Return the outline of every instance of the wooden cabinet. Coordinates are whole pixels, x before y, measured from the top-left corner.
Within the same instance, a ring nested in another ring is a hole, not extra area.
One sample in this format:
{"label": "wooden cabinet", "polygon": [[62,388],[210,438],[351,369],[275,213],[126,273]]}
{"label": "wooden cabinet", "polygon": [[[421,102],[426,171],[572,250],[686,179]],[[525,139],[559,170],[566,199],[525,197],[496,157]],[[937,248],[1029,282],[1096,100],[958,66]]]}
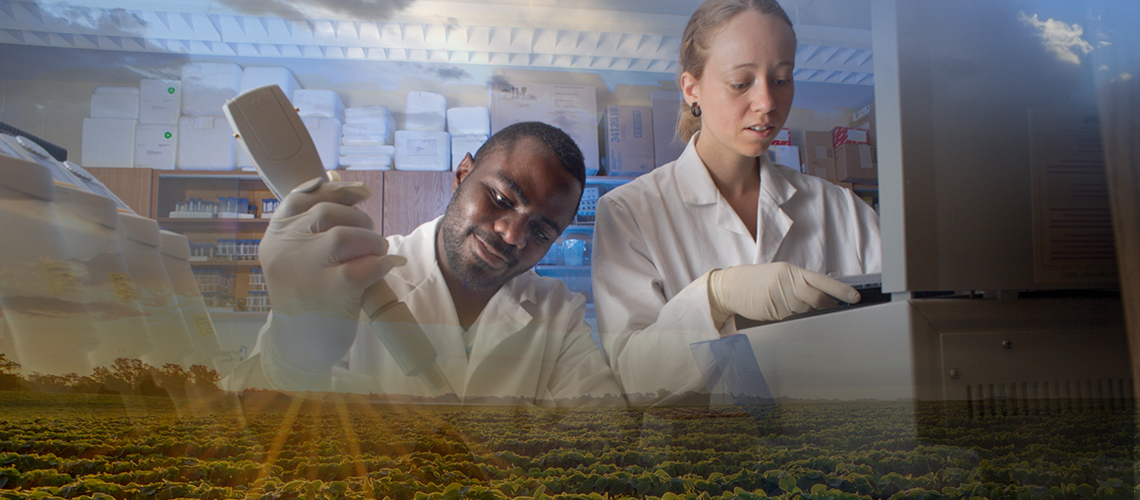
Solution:
{"label": "wooden cabinet", "polygon": [[89,172],[104,184],[138,214],[147,217],[154,217],[152,204],[154,200],[155,185],[157,178],[154,174],[155,170],[143,168],[87,168]]}
{"label": "wooden cabinet", "polygon": [[384,171],[382,230],[382,235],[407,234],[423,223],[444,214],[451,197],[454,172],[447,172]]}

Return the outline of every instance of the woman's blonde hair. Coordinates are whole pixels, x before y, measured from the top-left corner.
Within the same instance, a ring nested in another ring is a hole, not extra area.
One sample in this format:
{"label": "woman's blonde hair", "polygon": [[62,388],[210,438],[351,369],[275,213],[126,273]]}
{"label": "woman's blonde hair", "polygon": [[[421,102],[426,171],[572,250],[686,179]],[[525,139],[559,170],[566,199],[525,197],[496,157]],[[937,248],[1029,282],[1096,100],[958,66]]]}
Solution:
{"label": "woman's blonde hair", "polygon": [[[693,13],[684,31],[680,50],[677,83],[681,86],[681,75],[687,71],[699,80],[702,76],[707,57],[708,50],[713,38],[725,24],[737,15],[748,10],[756,11],[761,14],[774,16],[792,26],[791,20],[776,0],[707,0]],[[686,144],[700,128],[700,118],[692,115],[690,106],[683,105],[679,117],[675,137]]]}

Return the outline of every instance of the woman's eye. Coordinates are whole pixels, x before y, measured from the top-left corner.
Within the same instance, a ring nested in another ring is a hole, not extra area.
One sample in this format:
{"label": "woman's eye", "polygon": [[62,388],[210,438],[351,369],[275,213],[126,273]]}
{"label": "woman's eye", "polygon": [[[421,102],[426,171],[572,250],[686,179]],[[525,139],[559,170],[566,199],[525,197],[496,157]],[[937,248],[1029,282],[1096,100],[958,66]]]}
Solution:
{"label": "woman's eye", "polygon": [[773,84],[778,87],[785,87],[789,85],[791,85],[792,81],[791,79],[777,79],[773,81]]}
{"label": "woman's eye", "polygon": [[729,85],[735,90],[742,90],[748,87],[749,83],[745,82],[743,83],[733,83]]}

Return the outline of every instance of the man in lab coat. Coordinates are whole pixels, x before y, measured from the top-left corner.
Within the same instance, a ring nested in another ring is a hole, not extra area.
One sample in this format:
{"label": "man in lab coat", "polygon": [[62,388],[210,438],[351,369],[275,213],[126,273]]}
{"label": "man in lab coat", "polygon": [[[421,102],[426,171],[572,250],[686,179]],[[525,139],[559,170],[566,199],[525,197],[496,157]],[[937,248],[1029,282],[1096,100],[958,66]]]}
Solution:
{"label": "man in lab coat", "polygon": [[[572,405],[622,402],[622,393],[601,352],[590,339],[590,326],[584,321],[585,297],[569,291],[561,281],[538,276],[532,269],[573,219],[585,183],[582,152],[563,131],[548,125],[530,122],[509,126],[490,138],[473,158],[468,154],[455,170],[452,198],[443,216],[421,226],[408,235],[383,238],[373,233],[371,218],[351,206],[367,198],[370,192],[361,184],[311,181],[285,198],[259,248],[273,309],[251,357],[240,364],[224,383],[229,389],[264,388],[438,396],[442,385],[464,402],[488,401],[543,405]],[[415,346],[416,331],[411,331],[411,348],[401,349],[380,340],[377,333],[394,332],[387,340],[408,340],[409,331],[399,325],[414,322],[435,351],[435,363],[424,363],[424,348]]]}

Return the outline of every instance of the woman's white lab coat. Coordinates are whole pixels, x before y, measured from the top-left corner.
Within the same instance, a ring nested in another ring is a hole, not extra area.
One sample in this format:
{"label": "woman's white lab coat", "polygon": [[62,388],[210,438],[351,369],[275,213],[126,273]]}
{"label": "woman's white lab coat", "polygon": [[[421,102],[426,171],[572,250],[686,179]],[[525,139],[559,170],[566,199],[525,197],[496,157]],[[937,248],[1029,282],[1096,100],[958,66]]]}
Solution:
{"label": "woman's white lab coat", "polygon": [[761,189],[758,207],[757,238],[753,239],[743,222],[719,192],[694,147],[695,137],[678,159],[605,194],[598,203],[592,257],[593,288],[602,343],[614,372],[628,394],[654,394],[661,388],[671,393],[702,392],[704,386],[688,345],[735,333],[735,322],[730,319],[718,333],[712,320],[707,290],[707,273],[714,268],[783,261],[818,272],[850,275],[881,271],[878,214],[849,190],[789,168],[772,164],[764,154],[760,162]]}
{"label": "woman's white lab coat", "polygon": [[[407,236],[389,236],[389,253],[408,257],[407,264],[393,269],[384,279],[399,300],[408,306],[437,351],[437,363],[458,396],[465,402],[478,402],[550,405],[612,404],[624,402],[621,392],[602,354],[590,337],[591,327],[584,321],[585,297],[569,291],[562,282],[527,271],[508,282],[491,299],[470,329],[473,341],[468,359],[464,330],[460,327],[454,304],[436,259],[436,232],[440,219],[422,225]],[[406,376],[363,317],[356,340],[347,357],[347,367],[334,368],[331,381],[324,382],[333,391],[431,396],[425,384],[419,378]],[[276,365],[280,362],[264,355],[267,328],[263,328],[259,341],[263,369],[276,374],[287,369]],[[269,378],[278,381],[299,375],[293,373]],[[516,399],[497,401],[479,400],[497,397]],[[254,376],[245,384],[267,380]],[[608,394],[615,397],[605,401],[598,399]]]}

